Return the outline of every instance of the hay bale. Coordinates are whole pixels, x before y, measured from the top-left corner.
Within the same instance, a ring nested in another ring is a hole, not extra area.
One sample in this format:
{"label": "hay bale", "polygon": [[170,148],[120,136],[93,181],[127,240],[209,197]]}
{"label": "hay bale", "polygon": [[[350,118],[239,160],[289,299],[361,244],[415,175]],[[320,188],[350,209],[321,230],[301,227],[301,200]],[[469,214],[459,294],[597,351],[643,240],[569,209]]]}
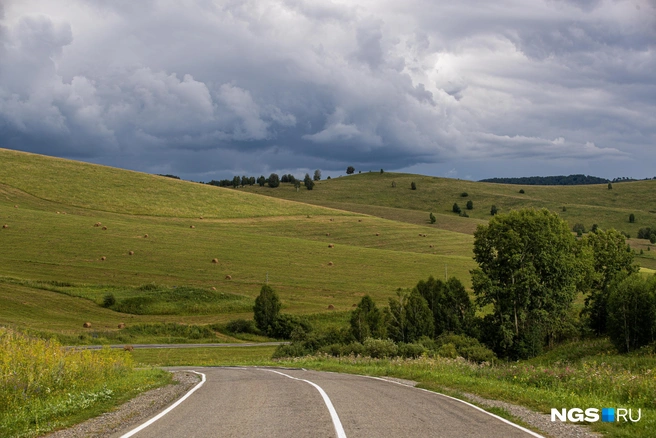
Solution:
{"label": "hay bale", "polygon": [[118,324],[118,329],[122,329],[126,327],[126,324],[122,322]]}
{"label": "hay bale", "polygon": [[377,233],[374,235],[379,236],[380,236],[380,233]]}
{"label": "hay bale", "polygon": [[84,322],[83,325],[84,328],[91,328],[91,323],[89,322]]}
{"label": "hay bale", "polygon": [[203,218],[203,216],[201,216],[198,218],[202,220]]}
{"label": "hay bale", "polygon": [[226,275],[225,278],[227,280],[232,280],[232,276],[230,275]]}
{"label": "hay bale", "polygon": [[333,262],[331,261],[329,261],[328,264],[328,266],[333,266]]}
{"label": "hay bale", "polygon": [[135,348],[131,345],[125,345],[123,349],[124,349],[124,351],[132,352],[134,349]]}
{"label": "hay bale", "polygon": [[335,220],[332,218],[330,218],[330,221],[332,222]]}
{"label": "hay bale", "polygon": [[334,244],[330,244],[329,243],[328,248],[334,248]]}
{"label": "hay bale", "polygon": [[105,261],[106,259],[105,255],[104,257],[103,255],[100,259],[101,261]]}
{"label": "hay bale", "polygon": [[358,222],[362,222],[362,219],[358,219]]}
{"label": "hay bale", "polygon": [[18,208],[18,205],[14,205],[14,208]]}
{"label": "hay bale", "polygon": [[10,227],[6,224],[4,224],[2,228],[5,229],[9,228]]}
{"label": "hay bale", "polygon": [[327,238],[329,235],[330,237],[330,233],[326,233]]}
{"label": "hay bale", "polygon": [[144,238],[148,238],[149,236],[150,235],[146,234],[145,233]]}
{"label": "hay bale", "polygon": [[434,246],[435,245],[430,245],[429,248],[433,248]]}
{"label": "hay bale", "polygon": [[215,291],[217,290],[216,287],[211,287],[212,290]]}
{"label": "hay bale", "polygon": [[195,226],[193,225],[190,226],[191,229],[195,229]]}
{"label": "hay bale", "polygon": [[355,308],[357,307],[357,304],[353,304],[352,307]]}
{"label": "hay bale", "polygon": [[212,261],[213,264],[218,264],[218,262],[219,262],[217,258],[213,258]]}
{"label": "hay bale", "polygon": [[134,251],[129,251],[128,254],[130,255],[134,255]]}
{"label": "hay bale", "polygon": [[107,228],[108,227],[104,226],[103,225],[102,230],[107,230]]}
{"label": "hay bale", "polygon": [[59,210],[58,212],[57,210],[56,214],[60,214]]}
{"label": "hay bale", "polygon": [[94,225],[94,227],[100,227],[102,225],[101,222],[96,222]]}
{"label": "hay bale", "polygon": [[328,310],[334,310],[335,308],[335,306],[331,304],[327,306]]}

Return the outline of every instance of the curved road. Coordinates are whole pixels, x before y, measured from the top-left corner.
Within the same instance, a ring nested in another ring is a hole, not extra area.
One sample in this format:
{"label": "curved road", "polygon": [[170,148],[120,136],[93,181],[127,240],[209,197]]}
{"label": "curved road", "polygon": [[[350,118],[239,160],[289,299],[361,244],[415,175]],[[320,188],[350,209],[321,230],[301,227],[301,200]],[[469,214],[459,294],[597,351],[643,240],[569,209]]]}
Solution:
{"label": "curved road", "polygon": [[[184,437],[387,437],[535,437],[539,436],[450,397],[379,379],[346,374],[311,371],[298,369],[229,367],[221,368],[185,368],[206,374],[206,382],[180,404],[158,420],[132,435],[137,438]],[[116,437],[129,433],[130,429],[120,432]]]}

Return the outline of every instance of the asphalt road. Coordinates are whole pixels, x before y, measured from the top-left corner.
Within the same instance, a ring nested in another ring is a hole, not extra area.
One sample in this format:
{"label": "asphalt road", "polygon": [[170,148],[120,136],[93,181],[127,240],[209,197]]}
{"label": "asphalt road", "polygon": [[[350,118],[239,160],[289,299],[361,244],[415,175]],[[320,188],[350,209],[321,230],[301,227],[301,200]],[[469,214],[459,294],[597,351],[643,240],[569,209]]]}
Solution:
{"label": "asphalt road", "polygon": [[[292,369],[227,367],[223,368],[188,368],[206,374],[206,382],[185,400],[161,418],[132,436],[139,438],[156,437],[342,437],[474,437],[505,438],[539,436],[512,425],[462,402],[434,393],[386,381],[352,375]],[[116,438],[130,431],[125,429]]]}

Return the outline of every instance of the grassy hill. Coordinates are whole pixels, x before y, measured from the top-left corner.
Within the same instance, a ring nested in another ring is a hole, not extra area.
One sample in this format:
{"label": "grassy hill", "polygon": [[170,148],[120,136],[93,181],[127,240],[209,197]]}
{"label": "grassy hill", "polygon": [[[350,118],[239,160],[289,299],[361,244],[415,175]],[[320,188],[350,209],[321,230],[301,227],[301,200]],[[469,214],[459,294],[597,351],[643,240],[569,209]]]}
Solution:
{"label": "grassy hill", "polygon": [[[331,304],[336,319],[367,293],[383,304],[400,287],[410,287],[429,275],[442,276],[446,270],[469,284],[468,272],[473,266],[470,235],[426,227],[248,193],[82,163],[10,151],[0,150],[0,222],[9,228],[0,228],[0,286],[0,323],[32,327],[73,336],[84,333],[82,322],[92,319],[108,329],[129,316],[100,308],[105,293],[113,292],[120,301],[138,295],[147,301],[146,293],[139,292],[138,286],[152,283],[163,287],[186,286],[243,298],[237,306],[218,307],[216,303],[202,304],[199,312],[178,312],[174,315],[144,315],[134,320],[141,322],[178,322],[201,324],[220,322],[237,317],[250,317],[250,306],[266,277],[280,295],[286,312],[312,314],[326,311]],[[92,304],[96,312],[90,312],[87,307],[45,297],[63,293]],[[44,297],[42,302],[51,304],[36,311],[33,300],[12,299],[29,293]],[[36,288],[22,280],[58,282],[65,286]],[[77,316],[66,319],[56,316],[66,311]],[[167,305],[150,302],[150,308],[161,309]],[[171,294],[154,294],[162,302]]]}

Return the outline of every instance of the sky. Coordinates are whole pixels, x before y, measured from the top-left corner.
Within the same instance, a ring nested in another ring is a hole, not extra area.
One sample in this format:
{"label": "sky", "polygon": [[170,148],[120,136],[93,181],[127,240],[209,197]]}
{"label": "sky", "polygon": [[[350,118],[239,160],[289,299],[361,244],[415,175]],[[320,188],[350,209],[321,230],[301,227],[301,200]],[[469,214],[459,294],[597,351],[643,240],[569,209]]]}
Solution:
{"label": "sky", "polygon": [[196,181],[276,173],[302,174],[321,168],[324,177],[344,174],[348,165],[362,171],[381,169],[467,179],[580,173],[606,177],[656,177],[656,0],[466,0],[452,1],[416,0],[257,0],[0,0],[0,147],[79,160],[152,173],[173,174]]}

